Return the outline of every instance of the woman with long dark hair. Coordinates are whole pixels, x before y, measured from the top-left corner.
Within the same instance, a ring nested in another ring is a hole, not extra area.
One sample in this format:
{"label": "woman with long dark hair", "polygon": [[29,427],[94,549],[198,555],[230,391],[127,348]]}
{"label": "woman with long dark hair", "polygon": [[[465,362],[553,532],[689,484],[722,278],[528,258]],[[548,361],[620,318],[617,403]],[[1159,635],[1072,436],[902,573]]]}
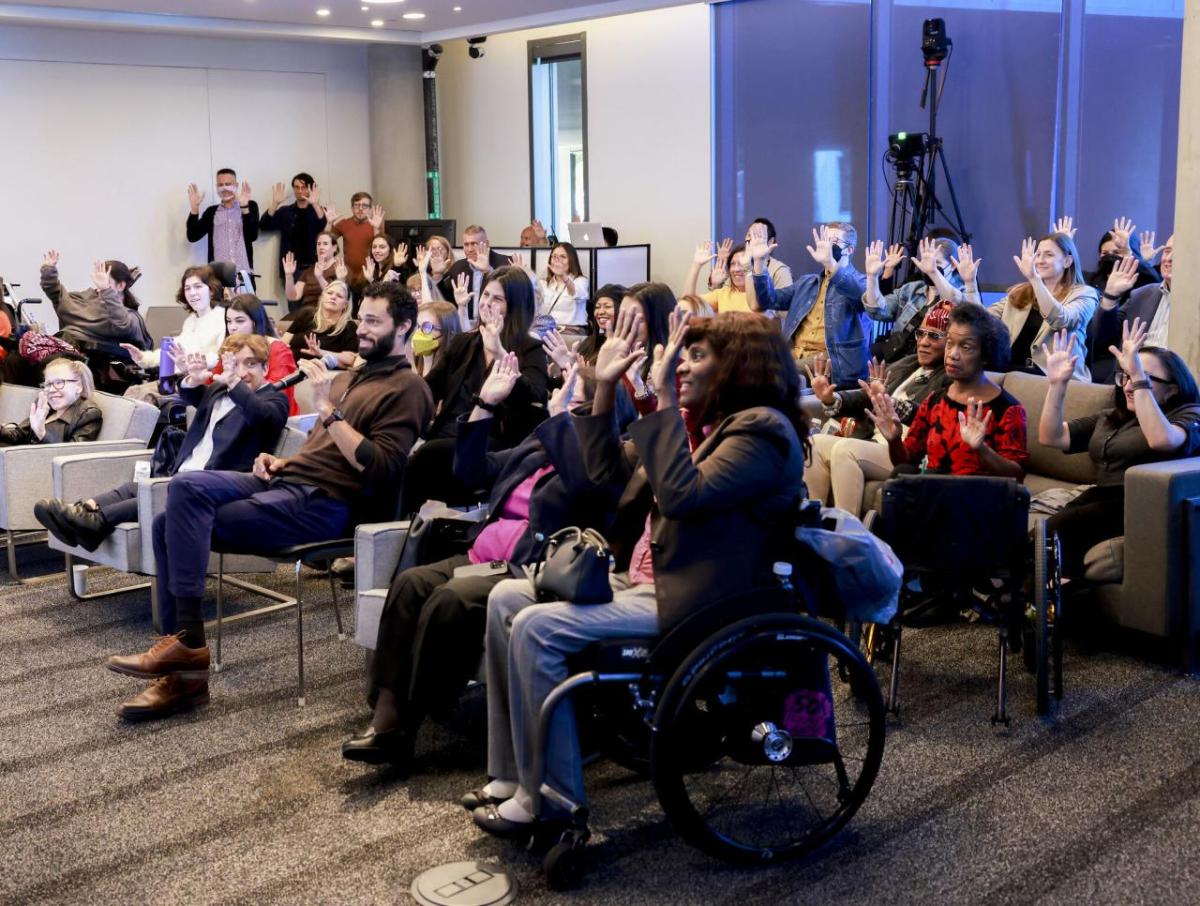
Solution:
{"label": "woman with long dark hair", "polygon": [[648,381],[651,365],[650,355],[658,346],[667,344],[669,336],[669,316],[677,308],[677,301],[670,287],[662,283],[643,283],[630,286],[621,305],[622,310],[631,305],[640,315],[638,341],[646,352],[644,356],[634,360],[621,381],[639,416],[654,412],[657,405],[654,392]]}
{"label": "woman with long dark hair", "polygon": [[618,284],[605,284],[596,290],[589,304],[588,311],[588,334],[575,350],[589,364],[594,364],[597,354],[615,323],[620,304],[628,291],[625,287]]}
{"label": "woman with long dark hair", "polygon": [[539,278],[542,298],[538,313],[553,318],[559,328],[571,328],[578,334],[587,325],[587,306],[589,295],[588,279],[582,275],[578,254],[573,245],[559,242],[551,249],[544,275]]}
{"label": "woman with long dark hair", "polygon": [[[256,334],[267,338],[269,346],[266,381],[272,383],[297,371],[296,360],[289,345],[279,338],[263,303],[254,294],[244,293],[236,296],[226,306],[225,313],[227,333],[230,337],[237,334]],[[284,391],[289,401],[289,417],[300,413],[294,398],[294,388],[290,387]],[[214,370],[219,371],[223,367],[219,361]]]}
{"label": "woman with long dark hair", "polygon": [[[598,355],[593,414],[574,419],[587,469],[593,482],[628,481],[610,538],[617,562],[611,578],[613,601],[586,608],[567,602],[539,603],[529,580],[505,580],[489,595],[486,640],[490,783],[462,799],[481,828],[500,836],[525,836],[534,827],[528,791],[543,778],[532,776],[539,712],[550,690],[568,675],[567,659],[595,640],[620,637],[649,637],[668,631],[709,604],[768,581],[803,492],[804,428],[796,403],[800,384],[789,350],[776,325],[756,314],[736,312],[690,321],[686,313],[675,314],[667,344],[655,352],[651,378],[658,409],[630,426],[630,442],[620,442],[612,408],[618,381],[645,350],[639,343],[641,309],[625,304],[615,332]],[[545,781],[576,803],[585,804],[581,754],[572,707],[565,701],[554,712],[545,755]]]}
{"label": "woman with long dark hair", "polygon": [[46,253],[42,262],[40,278],[41,288],[51,302],[59,320],[59,337],[77,346],[128,343],[140,350],[149,350],[154,344],[139,311],[139,303],[130,288],[140,276],[139,268],[130,268],[119,260],[94,261],[92,276],[93,288],[75,292],[68,291],[59,280],[58,272],[59,252],[52,250]]}
{"label": "woman with long dark hair", "polygon": [[1109,348],[1117,363],[1113,406],[1096,414],[1067,421],[1063,415],[1067,385],[1072,378],[1080,352],[1074,337],[1062,331],[1054,337],[1051,348],[1044,348],[1049,386],[1039,425],[1039,442],[1069,454],[1086,451],[1097,467],[1097,482],[1049,519],[1046,528],[1057,533],[1061,543],[1063,574],[1070,578],[1082,577],[1084,556],[1096,543],[1125,534],[1125,471],[1135,465],[1196,455],[1200,450],[1200,390],[1183,360],[1171,350],[1143,345],[1148,327],[1137,318],[1124,325],[1121,346]]}

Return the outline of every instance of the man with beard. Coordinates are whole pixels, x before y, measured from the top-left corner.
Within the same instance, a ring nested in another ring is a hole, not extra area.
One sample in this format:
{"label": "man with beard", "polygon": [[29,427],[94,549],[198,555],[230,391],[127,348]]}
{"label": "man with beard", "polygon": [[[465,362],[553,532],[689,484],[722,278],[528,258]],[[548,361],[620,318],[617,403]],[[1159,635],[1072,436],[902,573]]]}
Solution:
{"label": "man with beard", "polygon": [[364,362],[350,371],[329,371],[320,360],[302,360],[300,367],[310,384],[318,421],[300,451],[287,459],[260,452],[251,473],[200,471],[176,475],[169,487],[166,511],[154,520],[153,541],[159,576],[164,635],[144,654],[111,657],[107,664],[110,670],[154,682],[120,708],[120,716],[132,720],[162,717],[207,702],[210,657],[205,638],[202,603],[211,548],[251,553],[346,536],[355,521],[391,518],[392,512],[378,512],[378,502],[393,499],[408,453],[433,416],[433,402],[426,383],[413,371],[403,352],[416,318],[416,302],[397,282],[376,282],[366,287],[359,314],[358,351]]}

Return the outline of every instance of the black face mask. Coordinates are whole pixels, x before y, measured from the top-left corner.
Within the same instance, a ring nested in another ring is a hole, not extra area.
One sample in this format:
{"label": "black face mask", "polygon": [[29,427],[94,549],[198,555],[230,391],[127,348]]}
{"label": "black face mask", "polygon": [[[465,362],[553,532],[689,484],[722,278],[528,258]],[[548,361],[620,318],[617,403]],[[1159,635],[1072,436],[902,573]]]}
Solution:
{"label": "black face mask", "polygon": [[1114,268],[1121,259],[1120,256],[1112,254],[1105,254],[1100,256],[1098,263],[1097,271],[1098,275],[1108,278]]}
{"label": "black face mask", "polygon": [[835,262],[840,262],[843,252],[842,246],[834,242],[831,246],[831,256]]}

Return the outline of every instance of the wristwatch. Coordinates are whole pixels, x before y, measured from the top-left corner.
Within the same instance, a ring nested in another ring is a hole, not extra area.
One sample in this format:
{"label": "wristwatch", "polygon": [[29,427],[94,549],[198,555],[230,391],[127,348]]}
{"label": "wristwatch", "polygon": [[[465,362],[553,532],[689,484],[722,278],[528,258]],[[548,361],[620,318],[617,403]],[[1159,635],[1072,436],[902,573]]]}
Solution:
{"label": "wristwatch", "polygon": [[344,421],[345,418],[343,413],[339,408],[335,408],[322,422],[323,427],[327,429],[335,422]]}

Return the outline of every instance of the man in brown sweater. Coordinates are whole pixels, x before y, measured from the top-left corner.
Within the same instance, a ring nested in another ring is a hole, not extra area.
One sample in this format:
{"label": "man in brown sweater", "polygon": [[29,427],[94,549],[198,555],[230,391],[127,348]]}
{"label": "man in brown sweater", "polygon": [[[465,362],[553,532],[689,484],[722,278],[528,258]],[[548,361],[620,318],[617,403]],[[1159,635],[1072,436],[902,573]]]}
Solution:
{"label": "man in brown sweater", "polygon": [[[318,421],[299,453],[285,459],[263,452],[256,459],[252,473],[199,471],[177,475],[170,484],[166,511],[154,520],[153,537],[165,634],[144,654],[109,658],[108,669],[154,682],[122,707],[119,714],[129,720],[161,717],[207,701],[210,657],[203,626],[203,600],[210,550],[261,554],[289,546],[347,536],[354,522],[391,517],[407,454],[433,416],[431,392],[402,353],[416,318],[416,301],[397,283],[378,282],[365,288],[357,334],[362,365],[348,372],[331,372],[318,360],[303,360],[299,366],[310,383]],[[391,500],[394,505],[381,513],[379,504]]]}

